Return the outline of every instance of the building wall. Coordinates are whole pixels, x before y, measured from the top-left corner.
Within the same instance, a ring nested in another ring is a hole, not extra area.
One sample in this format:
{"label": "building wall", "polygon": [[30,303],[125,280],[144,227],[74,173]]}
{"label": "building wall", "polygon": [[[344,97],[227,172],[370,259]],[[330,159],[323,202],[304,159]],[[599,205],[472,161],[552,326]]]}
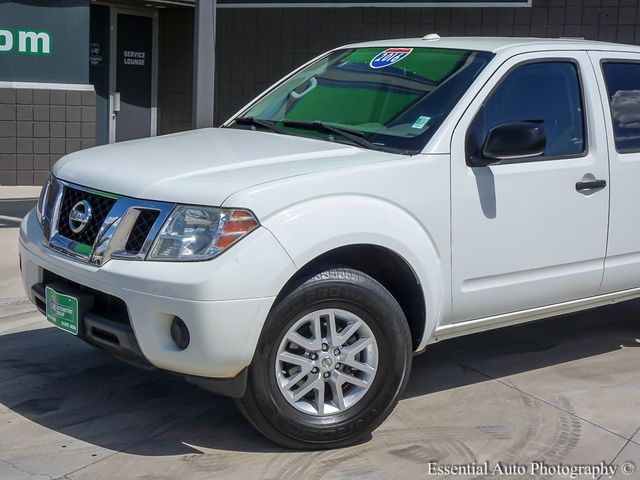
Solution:
{"label": "building wall", "polygon": [[[89,0],[53,0],[45,2],[26,1],[0,2],[0,27],[13,32],[14,40],[13,49],[0,53],[0,185],[42,185],[52,165],[64,154],[95,145],[95,94],[88,83]],[[19,31],[41,32],[48,40],[35,42],[25,51],[18,46],[16,36]],[[53,87],[60,83],[59,89]]]}
{"label": "building wall", "polygon": [[[443,35],[489,35],[550,37],[569,36],[627,43],[640,43],[640,0],[533,0],[533,8],[417,8],[219,9],[216,59],[216,122],[221,123],[268,86],[302,63],[327,50],[347,43],[377,39],[421,36],[433,32]],[[0,185],[41,184],[50,166],[64,154],[95,144],[95,93],[58,90],[35,90],[19,88],[0,88]],[[173,8],[160,10],[159,41],[158,117],[158,133],[162,134],[191,129],[193,53],[193,9]],[[26,81],[22,78],[4,78],[0,68],[0,81]]]}
{"label": "building wall", "polygon": [[0,185],[42,185],[54,163],[65,154],[95,145],[95,93],[91,91],[73,91],[18,88],[0,88]]}
{"label": "building wall", "polygon": [[158,74],[158,134],[171,133],[190,129],[192,124],[192,95],[193,73],[193,30],[194,10],[190,8],[161,9],[159,19],[159,51]]}
{"label": "building wall", "polygon": [[[89,29],[89,0],[62,0],[32,1],[20,1],[0,1],[0,29],[11,32],[12,48],[8,51],[0,51],[0,81],[9,81],[88,84],[88,57],[87,53]],[[25,51],[20,51],[19,32],[40,33],[44,38],[29,42]]]}
{"label": "building wall", "polygon": [[[49,82],[49,68],[45,65],[36,64],[39,78],[18,75],[16,69],[0,70],[0,83],[4,81],[7,88],[0,88],[0,185],[41,185],[55,162],[64,155],[96,144],[96,93],[92,91],[74,91],[19,88],[12,82],[37,81]],[[191,128],[193,52],[193,8],[173,8],[160,11],[159,34],[158,121],[158,134],[170,133]],[[88,0],[55,0],[50,6],[54,6],[63,1],[66,7],[86,6],[80,37],[75,43],[83,46],[80,53],[73,51],[69,53],[74,63],[80,63],[84,65],[80,79],[72,75],[58,78],[56,71],[50,75],[53,80],[69,83],[86,83],[89,75],[88,58]],[[52,42],[55,54],[47,61],[65,57],[65,46]],[[49,18],[47,11],[43,8],[34,12],[34,18]],[[101,140],[106,138],[106,125],[103,125]],[[19,57],[12,55],[11,61],[23,61]],[[102,40],[104,55],[108,41]],[[23,13],[13,8],[5,11]],[[38,62],[38,58],[30,57],[31,62]],[[69,16],[67,10],[62,17]]]}
{"label": "building wall", "polygon": [[220,9],[218,16],[216,107],[216,122],[223,122],[253,97],[300,64],[329,49],[349,43],[377,39],[421,36],[434,32],[444,36],[521,36],[554,37],[567,36],[625,43],[640,43],[640,12],[638,0],[533,0],[533,8],[432,8],[258,9]]}

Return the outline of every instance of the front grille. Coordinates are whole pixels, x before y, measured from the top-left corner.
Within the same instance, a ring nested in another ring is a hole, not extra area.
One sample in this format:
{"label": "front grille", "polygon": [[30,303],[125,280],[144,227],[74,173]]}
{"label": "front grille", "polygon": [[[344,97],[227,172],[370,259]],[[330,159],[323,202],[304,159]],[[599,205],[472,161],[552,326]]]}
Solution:
{"label": "front grille", "polygon": [[[88,245],[93,245],[102,225],[114,204],[116,200],[115,199],[95,194],[65,186],[64,189],[58,221],[58,233],[69,240]],[[91,207],[92,214],[90,220],[83,230],[78,233],[74,233],[69,226],[69,215],[74,206],[82,200],[86,200]]]}
{"label": "front grille", "polygon": [[[51,216],[43,220],[44,243],[51,248],[81,261],[102,265],[113,258],[125,260],[143,260],[146,256],[152,237],[157,234],[158,228],[167,218],[175,205],[170,203],[118,196],[87,189],[52,177],[51,193],[48,195],[46,212]],[[137,214],[133,224],[128,220]],[[102,235],[98,242],[98,237],[102,228]],[[73,221],[68,217],[73,213]]]}
{"label": "front grille", "polygon": [[140,252],[151,229],[159,216],[160,212],[156,210],[142,209],[132,229],[125,247],[125,251],[129,254],[136,254]]}

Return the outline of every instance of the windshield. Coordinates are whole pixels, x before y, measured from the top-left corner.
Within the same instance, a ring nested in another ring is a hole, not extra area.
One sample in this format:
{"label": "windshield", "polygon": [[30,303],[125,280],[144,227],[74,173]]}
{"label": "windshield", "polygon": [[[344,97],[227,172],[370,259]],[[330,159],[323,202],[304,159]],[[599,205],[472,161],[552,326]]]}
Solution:
{"label": "windshield", "polygon": [[337,50],[320,59],[289,78],[244,112],[231,126],[239,128],[266,129],[275,132],[359,145],[368,148],[406,154],[419,153],[471,84],[494,55],[487,52],[433,48],[401,48],[367,47]]}

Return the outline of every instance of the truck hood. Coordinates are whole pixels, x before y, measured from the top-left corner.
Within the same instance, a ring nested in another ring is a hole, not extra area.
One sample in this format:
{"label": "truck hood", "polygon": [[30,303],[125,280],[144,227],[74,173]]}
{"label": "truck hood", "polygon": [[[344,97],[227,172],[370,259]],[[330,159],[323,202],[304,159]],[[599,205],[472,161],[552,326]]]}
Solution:
{"label": "truck hood", "polygon": [[84,186],[135,198],[181,203],[219,206],[233,193],[249,187],[289,177],[397,158],[395,154],[373,151],[347,145],[311,139],[271,133],[227,128],[208,128],[193,131],[102,146],[70,154],[59,161],[53,169],[53,174],[58,178]]}

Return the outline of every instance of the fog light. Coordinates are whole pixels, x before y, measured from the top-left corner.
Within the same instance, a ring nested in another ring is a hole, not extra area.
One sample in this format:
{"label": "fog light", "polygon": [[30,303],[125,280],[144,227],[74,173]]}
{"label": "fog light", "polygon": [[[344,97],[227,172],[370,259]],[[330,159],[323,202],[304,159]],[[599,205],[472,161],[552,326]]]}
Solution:
{"label": "fog light", "polygon": [[171,326],[170,333],[171,331],[171,336],[174,342],[179,348],[183,350],[187,348],[190,342],[190,334],[188,329],[186,325],[183,320],[178,317],[174,317]]}

